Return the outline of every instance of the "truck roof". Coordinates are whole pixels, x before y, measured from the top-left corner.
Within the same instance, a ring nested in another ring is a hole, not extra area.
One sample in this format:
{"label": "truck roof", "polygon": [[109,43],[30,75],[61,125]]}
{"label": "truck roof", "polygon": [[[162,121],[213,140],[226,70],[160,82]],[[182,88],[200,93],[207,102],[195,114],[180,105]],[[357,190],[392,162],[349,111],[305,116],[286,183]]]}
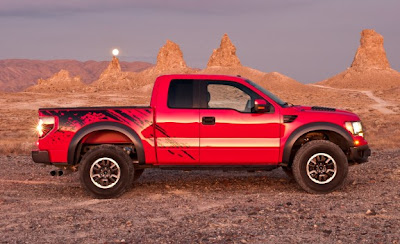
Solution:
{"label": "truck roof", "polygon": [[204,80],[202,79],[211,80],[242,80],[246,79],[244,78],[239,75],[235,76],[229,75],[225,75],[205,74],[169,74],[167,75],[163,75],[159,76],[159,78],[176,79],[193,79]]}

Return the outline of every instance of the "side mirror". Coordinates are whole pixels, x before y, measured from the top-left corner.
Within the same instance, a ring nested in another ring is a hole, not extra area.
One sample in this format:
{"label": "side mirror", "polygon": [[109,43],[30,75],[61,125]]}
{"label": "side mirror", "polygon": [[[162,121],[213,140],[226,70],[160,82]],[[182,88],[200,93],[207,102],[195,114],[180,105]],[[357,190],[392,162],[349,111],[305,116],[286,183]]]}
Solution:
{"label": "side mirror", "polygon": [[268,112],[270,111],[270,107],[271,105],[267,103],[264,99],[255,99],[254,102],[254,111],[257,113],[261,113]]}

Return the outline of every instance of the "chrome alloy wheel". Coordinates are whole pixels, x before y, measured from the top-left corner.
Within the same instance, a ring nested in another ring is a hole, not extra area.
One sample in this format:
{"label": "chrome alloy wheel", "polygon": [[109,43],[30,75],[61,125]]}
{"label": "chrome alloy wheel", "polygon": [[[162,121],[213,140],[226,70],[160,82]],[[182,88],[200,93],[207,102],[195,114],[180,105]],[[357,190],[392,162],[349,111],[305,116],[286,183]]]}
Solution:
{"label": "chrome alloy wheel", "polygon": [[309,178],[310,179],[314,182],[318,184],[326,184],[330,182],[335,178],[337,171],[337,166],[335,160],[329,155],[325,153],[317,153],[312,156],[308,161],[306,167],[306,171]]}
{"label": "chrome alloy wheel", "polygon": [[107,189],[112,187],[116,185],[120,179],[121,173],[120,167],[116,161],[112,159],[107,157],[97,159],[91,166],[90,171],[90,178],[93,183],[93,184],[102,189]]}

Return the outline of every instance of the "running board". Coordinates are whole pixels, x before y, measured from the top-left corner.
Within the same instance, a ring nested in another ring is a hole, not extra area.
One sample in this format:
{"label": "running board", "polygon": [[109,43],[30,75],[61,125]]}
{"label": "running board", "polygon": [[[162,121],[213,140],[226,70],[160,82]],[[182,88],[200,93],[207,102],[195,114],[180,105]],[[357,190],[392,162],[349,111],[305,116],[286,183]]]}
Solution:
{"label": "running board", "polygon": [[163,170],[183,170],[187,171],[196,170],[213,170],[234,171],[270,171],[279,167],[279,165],[260,165],[254,166],[240,165],[236,166],[232,165],[214,165],[216,166],[210,165],[161,165],[157,167]]}

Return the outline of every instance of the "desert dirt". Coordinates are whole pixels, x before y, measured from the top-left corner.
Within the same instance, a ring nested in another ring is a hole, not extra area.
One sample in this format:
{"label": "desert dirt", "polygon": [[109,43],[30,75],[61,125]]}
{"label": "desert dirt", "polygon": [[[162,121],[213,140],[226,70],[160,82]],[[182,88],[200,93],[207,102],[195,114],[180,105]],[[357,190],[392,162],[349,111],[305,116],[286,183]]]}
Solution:
{"label": "desert dirt", "polygon": [[373,104],[369,104],[370,107],[383,114],[396,114],[396,111],[393,110],[392,107],[396,106],[395,103],[383,100],[383,99],[378,97],[374,95],[373,91],[365,90],[358,90],[339,88],[330,87],[319,85],[315,85],[313,84],[311,85],[316,87],[330,89],[341,91],[356,92],[362,93],[375,102]]}
{"label": "desert dirt", "polygon": [[303,191],[279,169],[267,172],[176,171],[168,171],[155,169],[147,170],[136,183],[133,188],[118,199],[100,200],[89,197],[80,186],[78,175],[74,173],[58,177],[49,176],[49,172],[54,167],[37,165],[32,162],[29,156],[0,156],[2,167],[0,174],[0,234],[2,243],[18,243],[22,242],[41,243],[174,243],[383,243],[400,243],[400,164],[400,150],[376,151],[375,149],[369,163],[351,166],[347,183],[343,189],[327,195],[318,195],[308,194]]}

